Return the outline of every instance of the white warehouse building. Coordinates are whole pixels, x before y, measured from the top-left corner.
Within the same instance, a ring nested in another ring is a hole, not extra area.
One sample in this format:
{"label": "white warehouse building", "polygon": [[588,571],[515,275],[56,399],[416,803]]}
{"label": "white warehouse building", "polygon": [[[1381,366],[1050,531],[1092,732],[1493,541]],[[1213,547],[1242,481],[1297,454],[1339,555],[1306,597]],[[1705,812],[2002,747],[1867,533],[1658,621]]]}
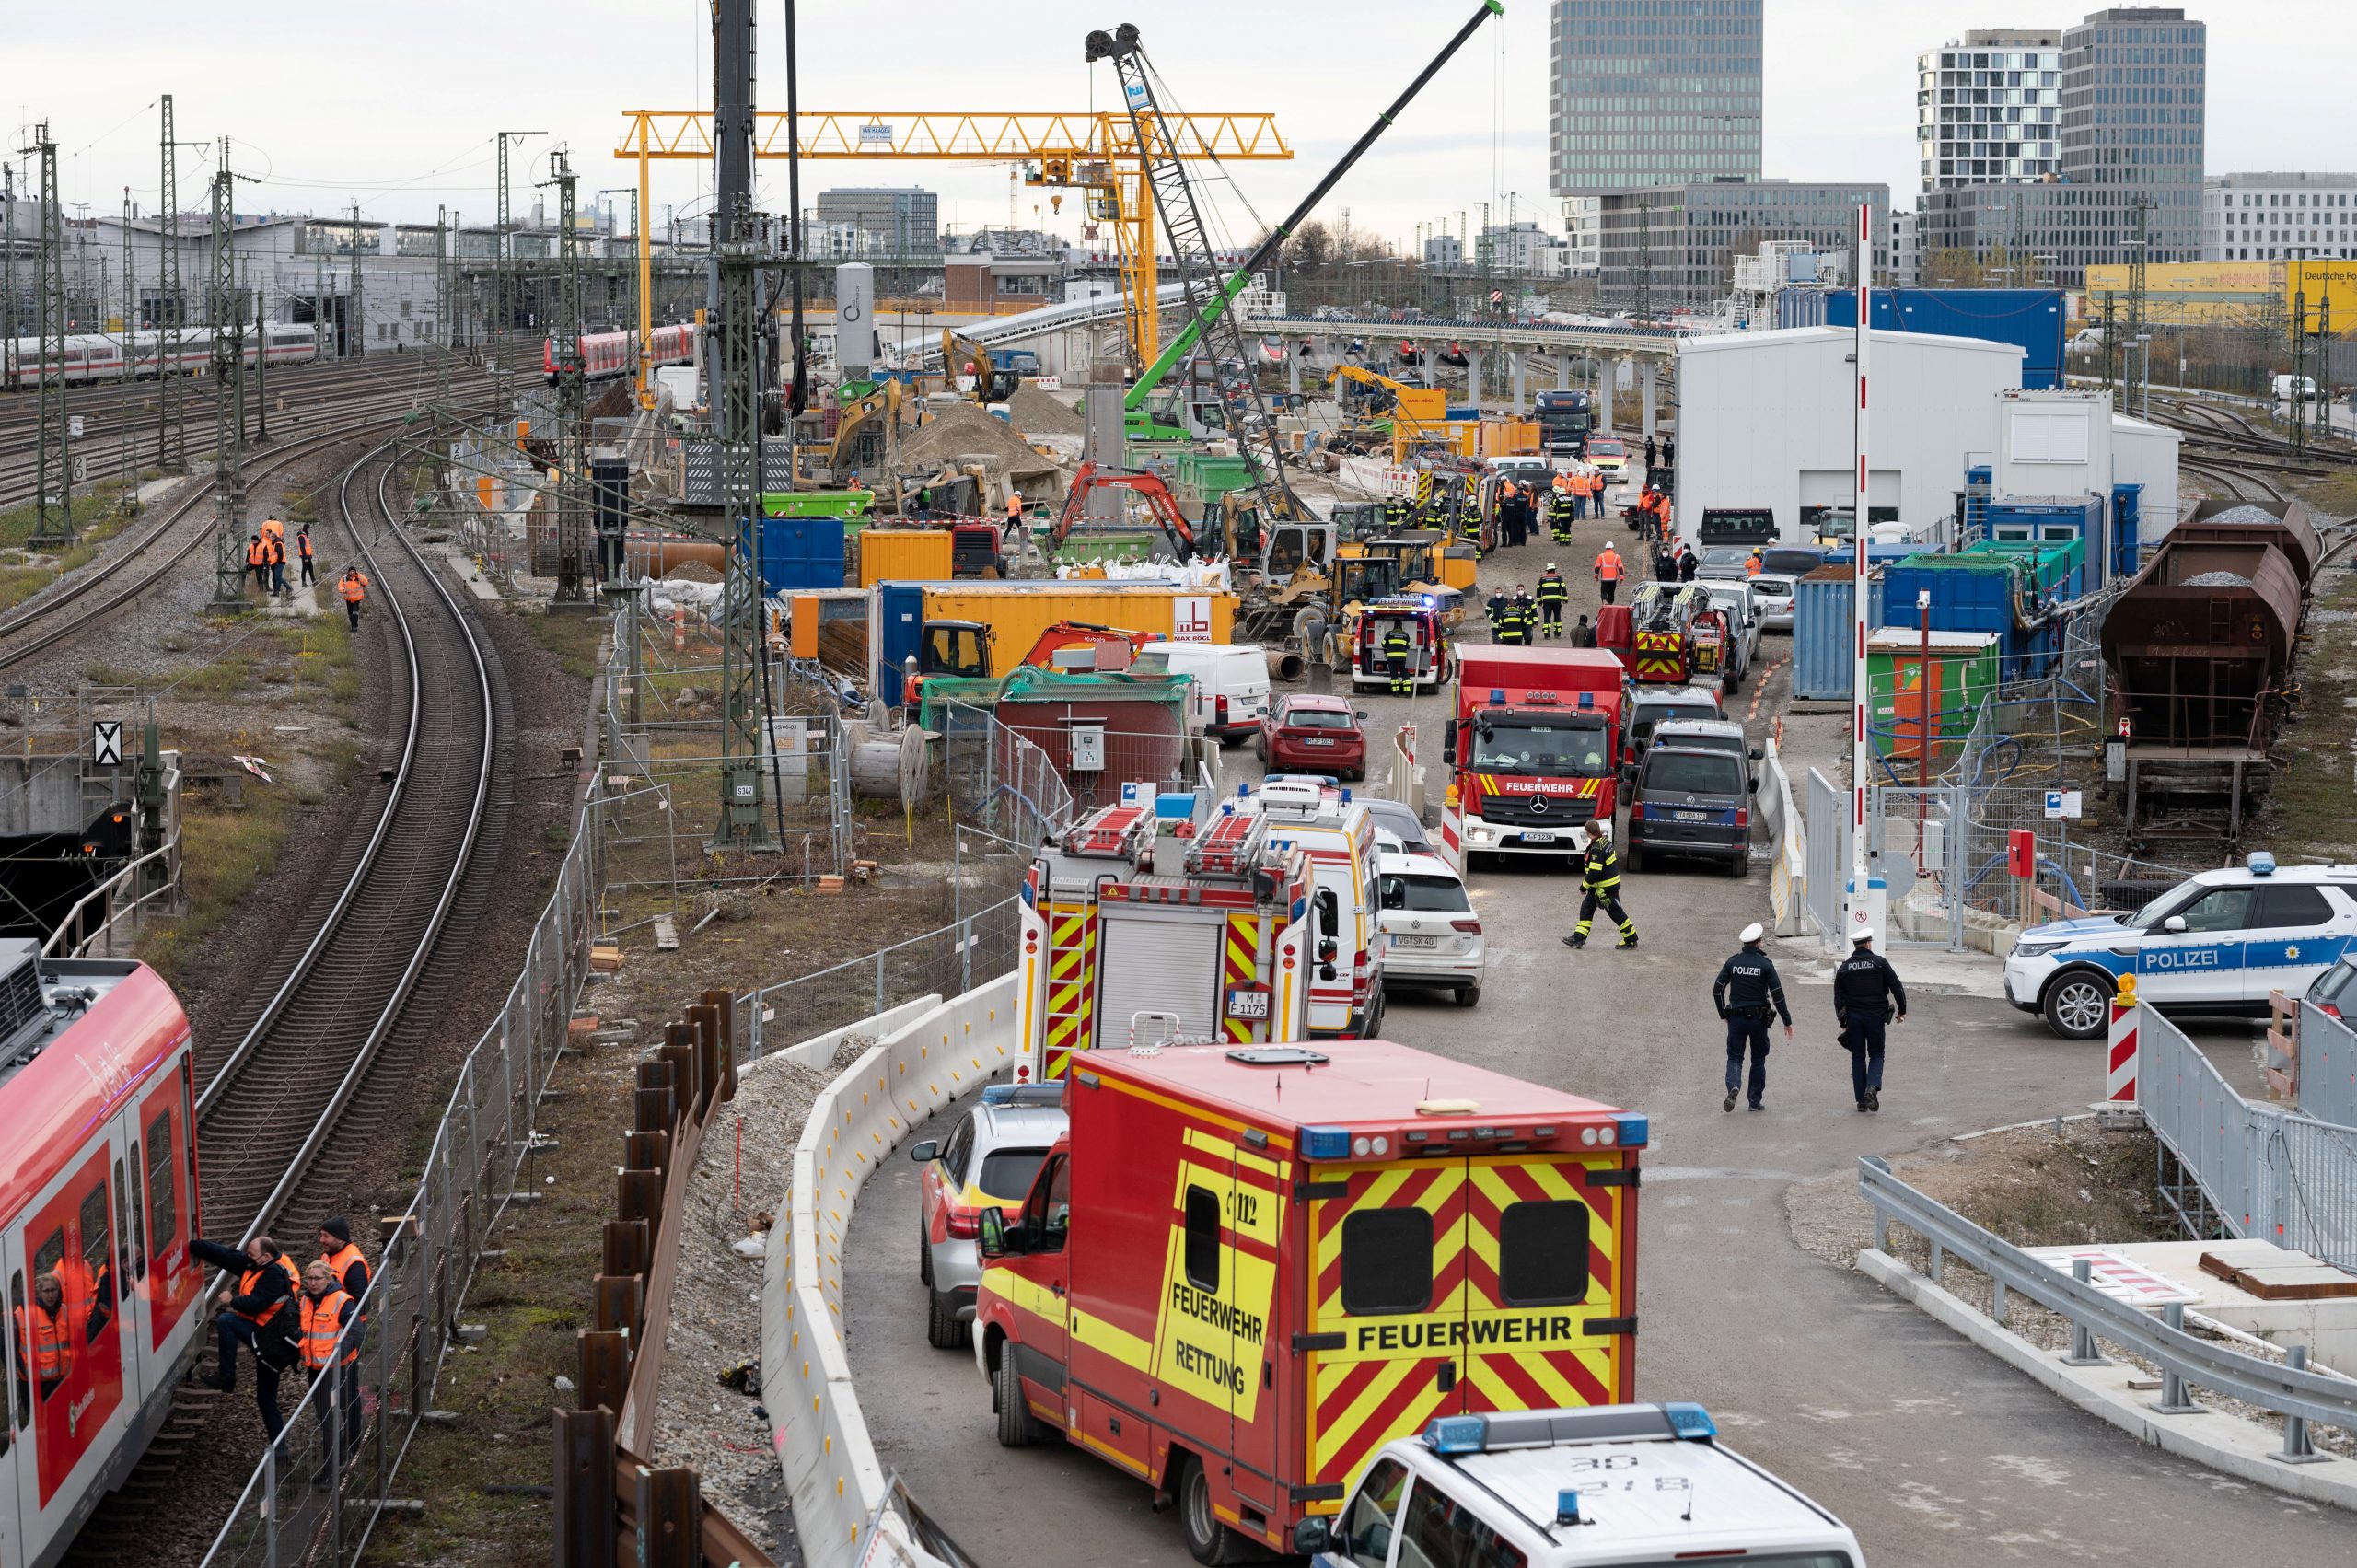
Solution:
{"label": "white warehouse building", "polygon": [[[1694,540],[1706,511],[1771,508],[1783,540],[1806,541],[1820,513],[1854,504],[1854,331],[1807,327],[1686,339],[1678,349],[1675,527]],[[1970,461],[1988,462],[1998,447],[1998,393],[2020,387],[2023,349],[1980,339],[1876,331],[1871,334],[1872,418],[1869,433],[1869,521],[1927,525],[1952,515]]]}

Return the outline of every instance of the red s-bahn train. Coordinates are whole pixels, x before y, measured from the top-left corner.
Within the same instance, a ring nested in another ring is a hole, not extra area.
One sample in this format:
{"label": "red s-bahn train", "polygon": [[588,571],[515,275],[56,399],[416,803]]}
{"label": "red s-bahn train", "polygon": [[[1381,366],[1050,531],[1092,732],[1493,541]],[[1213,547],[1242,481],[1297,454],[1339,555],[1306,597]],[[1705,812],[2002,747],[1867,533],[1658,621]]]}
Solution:
{"label": "red s-bahn train", "polygon": [[[633,368],[634,331],[585,334],[581,341],[585,377],[593,380],[630,374]],[[691,363],[695,356],[696,328],[689,323],[654,328],[649,335],[648,366]],[[557,375],[555,340],[544,340],[544,369],[551,383]]]}
{"label": "red s-bahn train", "polygon": [[128,1472],[168,1412],[174,1389],[203,1329],[203,1272],[187,1245],[200,1228],[190,1025],[172,990],[144,963],[112,960],[43,960],[30,940],[1,939],[0,952],[0,1278],[6,1278],[5,1423],[0,1440],[0,1568],[47,1568],[64,1554],[82,1523]]}

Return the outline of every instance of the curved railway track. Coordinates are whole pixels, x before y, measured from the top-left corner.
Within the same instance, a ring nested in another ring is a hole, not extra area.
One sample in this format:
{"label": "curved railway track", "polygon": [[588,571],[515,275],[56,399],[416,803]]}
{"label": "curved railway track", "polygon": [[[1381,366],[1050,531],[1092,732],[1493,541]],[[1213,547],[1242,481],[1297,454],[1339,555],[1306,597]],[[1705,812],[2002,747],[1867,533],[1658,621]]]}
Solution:
{"label": "curved railway track", "polygon": [[[499,665],[465,606],[402,530],[387,492],[400,463],[388,441],[352,463],[335,486],[336,510],[373,585],[366,616],[389,626],[392,739],[382,770],[307,907],[292,915],[276,959],[255,979],[234,1026],[198,1046],[201,1167],[205,1228],[216,1237],[254,1234],[276,1223],[300,1234],[381,1166],[384,1137],[403,1131],[410,1073],[435,1030],[496,875],[509,800],[500,757],[511,727]],[[224,1498],[186,1496],[185,1456],[201,1444],[255,1459],[261,1449],[250,1402],[182,1387],[174,1421],[75,1544],[71,1563],[154,1562],[159,1536],[200,1530],[210,1540]]]}

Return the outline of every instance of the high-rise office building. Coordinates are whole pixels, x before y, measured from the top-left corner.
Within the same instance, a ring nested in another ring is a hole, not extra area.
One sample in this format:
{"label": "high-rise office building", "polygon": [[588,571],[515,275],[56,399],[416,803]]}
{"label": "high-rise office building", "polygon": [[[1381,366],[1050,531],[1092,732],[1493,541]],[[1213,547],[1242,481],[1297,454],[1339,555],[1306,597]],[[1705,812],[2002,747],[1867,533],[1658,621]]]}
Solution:
{"label": "high-rise office building", "polygon": [[2357,257],[2357,173],[2252,172],[2209,176],[2203,183],[2204,209],[2200,261],[2217,262]]}
{"label": "high-rise office building", "polygon": [[2140,250],[2149,262],[2191,261],[2200,259],[2206,108],[2206,26],[2177,7],[2139,6],[2099,10],[2062,31],[2059,158],[2053,170],[2026,181],[1983,175],[1951,187],[1927,182],[1922,203],[1922,252],[1928,270],[1958,254],[2010,270],[2008,281],[2078,286],[2088,265],[2126,262]]}
{"label": "high-rise office building", "polygon": [[2037,180],[2058,172],[2062,66],[2061,32],[2052,30],[2003,29],[1975,30],[1918,56],[1918,136],[1922,187],[1926,191],[1999,181]]}
{"label": "high-rise office building", "polygon": [[[1690,182],[1607,194],[1600,199],[1598,281],[1607,302],[1659,311],[1707,306],[1727,296],[1733,285],[1735,259],[1754,254],[1768,240],[1805,240],[1822,256],[1843,255],[1842,275],[1853,279],[1862,264],[1873,279],[1888,277],[1889,192],[1882,183],[1756,180]],[[1872,255],[1855,256],[1856,211],[1862,204],[1873,207],[1869,232],[1878,237]]]}
{"label": "high-rise office building", "polygon": [[941,253],[937,194],[921,188],[842,188],[819,192],[815,216],[819,226],[847,226],[875,237],[870,254],[892,257],[935,257]]}
{"label": "high-rise office building", "polygon": [[1761,172],[1762,0],[1554,0],[1551,29],[1550,189],[1556,196],[1680,184],[1715,179],[1756,180]]}

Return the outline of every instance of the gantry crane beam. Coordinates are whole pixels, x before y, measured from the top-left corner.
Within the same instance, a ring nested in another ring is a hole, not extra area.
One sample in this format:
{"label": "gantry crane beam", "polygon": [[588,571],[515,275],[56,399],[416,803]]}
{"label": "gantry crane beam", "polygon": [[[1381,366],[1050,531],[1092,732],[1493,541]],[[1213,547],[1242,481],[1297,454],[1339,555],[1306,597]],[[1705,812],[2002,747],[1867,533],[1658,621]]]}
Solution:
{"label": "gantry crane beam", "polygon": [[[1129,342],[1141,365],[1152,363],[1159,352],[1153,201],[1144,180],[1145,151],[1130,115],[1114,112],[1045,113],[877,112],[856,114],[810,111],[797,117],[799,156],[813,159],[889,158],[1025,164],[1028,183],[1088,192],[1092,215],[1114,226],[1129,319]],[[1195,113],[1163,117],[1177,157],[1219,161],[1290,159],[1294,155],[1269,113]],[[654,161],[712,158],[712,116],[707,110],[634,110],[614,157],[636,163],[641,213],[651,213],[650,166]],[[765,111],[755,116],[755,157],[787,157],[787,115]],[[641,345],[652,331],[650,245],[642,232],[638,243]],[[643,352],[638,378],[642,402],[646,399]]]}

